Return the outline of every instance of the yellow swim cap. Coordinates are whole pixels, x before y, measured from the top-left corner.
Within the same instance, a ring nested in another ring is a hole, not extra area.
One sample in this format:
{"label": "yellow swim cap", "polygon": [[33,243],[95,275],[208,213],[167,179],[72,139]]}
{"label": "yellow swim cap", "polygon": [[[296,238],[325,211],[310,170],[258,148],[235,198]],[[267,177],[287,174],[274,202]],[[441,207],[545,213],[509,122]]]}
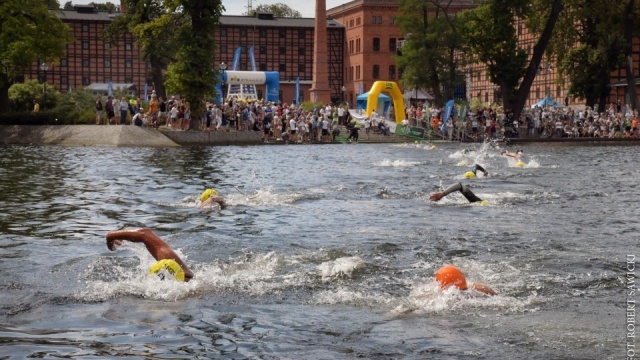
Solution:
{"label": "yellow swim cap", "polygon": [[464,174],[465,179],[466,178],[475,178],[476,176],[473,172],[469,171]]}
{"label": "yellow swim cap", "polygon": [[210,197],[213,196],[217,196],[218,194],[216,190],[214,189],[206,189],[200,196],[200,200],[204,202],[206,200]]}
{"label": "yellow swim cap", "polygon": [[517,167],[524,167],[525,165],[525,163],[521,161],[518,161],[516,164]]}
{"label": "yellow swim cap", "polygon": [[484,206],[488,205],[488,201],[486,200],[482,200],[481,202],[480,200],[480,205]]}
{"label": "yellow swim cap", "polygon": [[149,274],[154,274],[158,276],[162,280],[169,279],[185,282],[185,274],[183,270],[179,264],[175,260],[169,259],[164,259],[158,261],[152,265],[149,271]]}

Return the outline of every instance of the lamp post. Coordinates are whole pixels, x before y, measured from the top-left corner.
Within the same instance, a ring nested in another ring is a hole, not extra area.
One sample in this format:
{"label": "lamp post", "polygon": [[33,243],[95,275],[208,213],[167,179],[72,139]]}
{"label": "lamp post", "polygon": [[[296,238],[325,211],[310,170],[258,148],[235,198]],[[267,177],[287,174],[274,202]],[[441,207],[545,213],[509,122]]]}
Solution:
{"label": "lamp post", "polygon": [[346,87],[343,85],[341,88],[342,93],[340,94],[342,94],[342,98],[341,102],[344,103],[345,101],[345,95]]}
{"label": "lamp post", "polygon": [[48,64],[47,64],[44,62],[43,61],[39,68],[44,72],[43,85],[43,109],[47,108],[46,107],[46,86],[47,80],[46,73],[49,68]]}
{"label": "lamp post", "polygon": [[224,89],[225,85],[224,78],[225,72],[227,68],[227,64],[223,62],[221,62],[219,66],[219,68],[222,72],[222,83],[221,87],[222,97],[222,103],[226,102],[225,101],[225,93]]}

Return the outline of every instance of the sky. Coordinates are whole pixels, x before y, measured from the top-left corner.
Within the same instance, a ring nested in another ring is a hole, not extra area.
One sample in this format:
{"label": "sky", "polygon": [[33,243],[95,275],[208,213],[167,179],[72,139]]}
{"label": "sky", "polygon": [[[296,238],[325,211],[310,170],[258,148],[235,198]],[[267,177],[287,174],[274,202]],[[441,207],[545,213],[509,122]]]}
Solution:
{"label": "sky", "polygon": [[[252,4],[254,8],[261,4],[268,4],[283,3],[295,10],[299,11],[303,17],[310,18],[315,17],[315,1],[285,0],[252,0]],[[223,15],[240,15],[247,11],[248,0],[221,0],[226,10]],[[71,0],[73,4],[88,4],[92,2],[101,3],[111,2],[117,5],[121,2],[118,0]],[[352,0],[326,0],[327,9],[343,4]],[[63,5],[69,0],[59,0],[60,4]]]}

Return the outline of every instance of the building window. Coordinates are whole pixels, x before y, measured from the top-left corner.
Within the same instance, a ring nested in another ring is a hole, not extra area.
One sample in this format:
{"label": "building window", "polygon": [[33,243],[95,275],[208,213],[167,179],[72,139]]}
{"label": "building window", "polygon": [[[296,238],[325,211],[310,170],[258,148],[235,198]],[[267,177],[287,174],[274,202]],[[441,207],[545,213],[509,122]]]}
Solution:
{"label": "building window", "polygon": [[396,52],[397,50],[397,42],[396,38],[390,38],[389,41],[389,51],[392,52]]}
{"label": "building window", "polygon": [[111,67],[111,63],[110,60],[104,60],[104,66],[105,68],[109,68]]}
{"label": "building window", "polygon": [[130,60],[126,60],[125,63],[125,67],[127,68],[131,68],[132,66],[132,61]]}
{"label": "building window", "polygon": [[286,38],[286,31],[287,30],[281,29],[279,31],[279,37],[282,38]]}
{"label": "building window", "polygon": [[286,64],[279,64],[279,71],[282,72],[286,72]]}
{"label": "building window", "polygon": [[361,39],[356,39],[356,51],[357,53],[361,52]]}
{"label": "building window", "polygon": [[88,85],[90,84],[90,78],[88,77],[83,77],[82,80],[83,85],[87,86]]}
{"label": "building window", "polygon": [[125,83],[133,83],[133,79],[131,78],[125,78]]}
{"label": "building window", "polygon": [[306,48],[304,46],[300,46],[298,49],[298,55],[301,56],[305,56],[306,52]]}
{"label": "building window", "polygon": [[125,43],[125,50],[129,51],[132,50],[132,44],[130,43]]}
{"label": "building window", "polygon": [[240,66],[240,70],[242,71],[246,71],[248,67],[247,68],[247,63],[241,63]]}
{"label": "building window", "polygon": [[394,25],[395,23],[395,18],[394,16],[390,16],[389,19],[389,23],[390,25]]}
{"label": "building window", "polygon": [[356,24],[357,26],[361,25],[361,18],[359,17],[357,18],[356,19]]}
{"label": "building window", "polygon": [[307,70],[306,69],[305,64],[298,64],[298,72],[303,73]]}
{"label": "building window", "polygon": [[382,16],[378,16],[377,19],[377,24],[382,24]]}
{"label": "building window", "polygon": [[227,29],[225,28],[221,28],[219,31],[221,38],[222,36],[226,37],[227,35]]}
{"label": "building window", "polygon": [[352,27],[350,28],[354,27],[354,21],[352,18],[349,22],[349,27]]}
{"label": "building window", "polygon": [[267,46],[265,45],[261,45],[259,48],[259,53],[262,54],[267,54]]}
{"label": "building window", "polygon": [[522,23],[523,22],[518,22],[517,30],[517,34],[518,36],[522,35],[523,30]]}
{"label": "building window", "polygon": [[361,73],[361,69],[360,65],[357,65],[356,68],[356,80],[360,80],[361,76],[360,77]]}
{"label": "building window", "polygon": [[61,84],[67,84],[68,82],[68,78],[66,77],[61,77]]}
{"label": "building window", "polygon": [[220,52],[222,53],[226,53],[227,51],[227,45],[220,45]]}
{"label": "building window", "polygon": [[298,36],[300,39],[304,39],[306,36],[306,30],[304,29],[299,29],[298,32]]}
{"label": "building window", "polygon": [[373,65],[373,77],[374,79],[378,79],[379,77],[379,65]]}
{"label": "building window", "polygon": [[354,51],[354,40],[350,40],[349,43],[349,52],[351,55]]}
{"label": "building window", "polygon": [[104,45],[104,50],[110,50],[111,48],[111,47],[110,43],[105,42]]}
{"label": "building window", "polygon": [[266,38],[267,36],[267,30],[265,29],[260,29],[259,32],[259,37],[262,38]]}
{"label": "building window", "polygon": [[353,80],[354,78],[354,67],[352,66],[350,66],[349,71],[349,80]]}
{"label": "building window", "polygon": [[240,36],[245,37],[247,36],[247,29],[245,28],[241,28],[240,31]]}
{"label": "building window", "polygon": [[88,59],[83,59],[82,62],[82,66],[85,67],[89,67],[89,63],[90,64]]}
{"label": "building window", "polygon": [[265,63],[260,63],[259,66],[259,71],[267,71],[267,64]]}
{"label": "building window", "polygon": [[87,32],[89,31],[89,27],[88,23],[82,23],[82,30],[83,32]]}
{"label": "building window", "polygon": [[396,75],[396,69],[395,65],[390,65],[389,68],[389,79],[395,79]]}
{"label": "building window", "polygon": [[279,55],[286,55],[286,47],[281,47],[283,46],[279,47]]}
{"label": "building window", "polygon": [[109,83],[111,80],[111,78],[107,77],[104,79],[104,83]]}
{"label": "building window", "polygon": [[371,23],[373,24],[377,24],[377,18],[376,16],[372,16],[372,20]]}
{"label": "building window", "polygon": [[62,67],[66,67],[68,63],[68,62],[66,58],[64,58],[60,60],[60,66]]}
{"label": "building window", "polygon": [[89,49],[89,42],[87,41],[83,41],[82,44],[82,48],[85,49]]}
{"label": "building window", "polygon": [[373,38],[373,51],[380,51],[380,38]]}

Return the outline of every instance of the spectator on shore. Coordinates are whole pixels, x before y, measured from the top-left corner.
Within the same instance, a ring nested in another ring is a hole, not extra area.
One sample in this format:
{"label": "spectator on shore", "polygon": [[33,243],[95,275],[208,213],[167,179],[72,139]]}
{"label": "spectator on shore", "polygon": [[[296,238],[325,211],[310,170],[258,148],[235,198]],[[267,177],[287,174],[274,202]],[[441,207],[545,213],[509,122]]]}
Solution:
{"label": "spectator on shore", "polygon": [[100,125],[103,107],[103,106],[100,95],[98,95],[95,106],[96,110],[96,125]]}

